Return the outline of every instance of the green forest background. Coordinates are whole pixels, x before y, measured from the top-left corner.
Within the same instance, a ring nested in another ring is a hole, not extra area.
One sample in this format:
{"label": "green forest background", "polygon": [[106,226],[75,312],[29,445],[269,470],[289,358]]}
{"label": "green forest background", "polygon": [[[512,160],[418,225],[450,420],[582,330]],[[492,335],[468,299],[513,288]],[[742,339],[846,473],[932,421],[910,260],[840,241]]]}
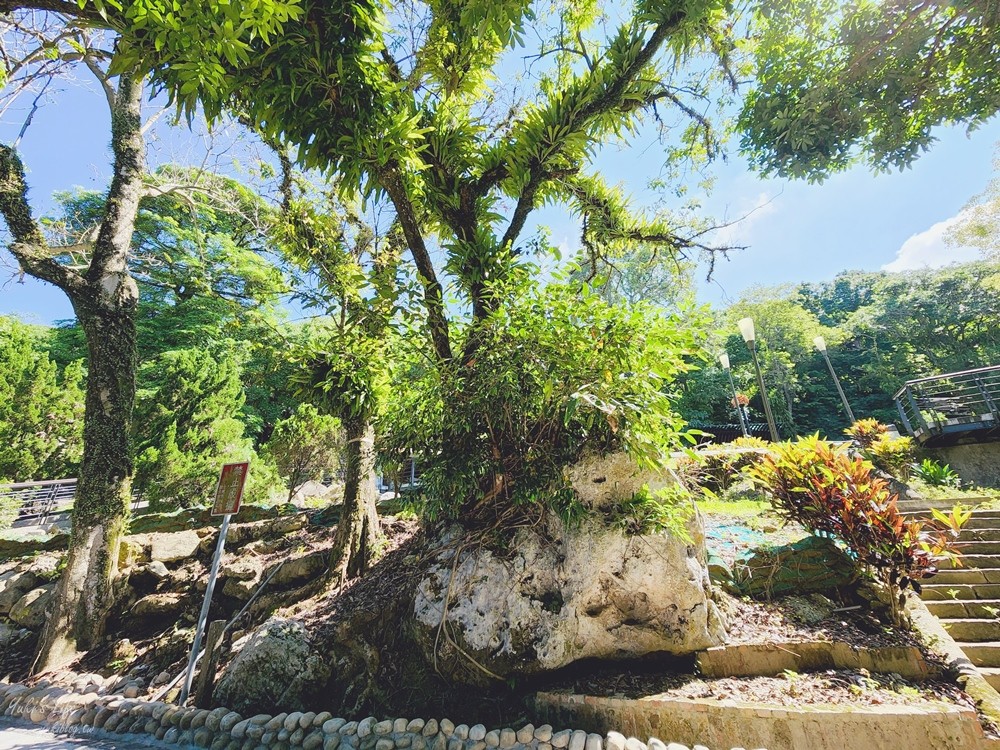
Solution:
{"label": "green forest background", "polygon": [[[323,416],[297,396],[289,380],[296,366],[288,352],[299,351],[324,330],[323,316],[296,322],[289,320],[289,288],[304,289],[294,267],[270,251],[245,207],[258,199],[234,181],[222,185],[242,209],[221,210],[206,203],[195,210],[168,200],[145,203],[135,237],[134,273],[140,284],[138,401],[132,441],[136,463],[136,490],[156,505],[166,507],[204,503],[220,462],[250,459],[254,464],[249,495],[256,501],[277,500],[305,478],[327,476],[338,466],[336,419]],[[693,427],[735,422],[728,380],[716,359],[723,350],[730,354],[737,389],[749,397],[752,421],[763,421],[752,365],[735,323],[740,317],[754,318],[765,381],[783,434],[839,436],[848,424],[823,360],[811,342],[821,334],[857,416],[896,421],[893,393],[908,379],[1000,363],[1000,263],[985,260],[938,269],[897,273],[848,271],[827,282],[754,289],[723,310],[694,305],[691,276],[660,285],[646,275],[630,276],[626,268],[595,291],[617,302],[657,302],[698,330],[703,353],[673,382],[675,410]],[[49,327],[26,324],[13,317],[0,317],[0,482],[75,477],[81,459],[86,357],[84,337],[75,322]],[[420,364],[406,346],[389,344],[378,356],[388,358],[389,396],[377,422],[383,458],[397,458],[400,436],[394,434],[395,417],[407,405],[410,377]],[[48,220],[49,229],[69,232],[91,220],[102,195],[76,193],[60,196],[62,213]]]}

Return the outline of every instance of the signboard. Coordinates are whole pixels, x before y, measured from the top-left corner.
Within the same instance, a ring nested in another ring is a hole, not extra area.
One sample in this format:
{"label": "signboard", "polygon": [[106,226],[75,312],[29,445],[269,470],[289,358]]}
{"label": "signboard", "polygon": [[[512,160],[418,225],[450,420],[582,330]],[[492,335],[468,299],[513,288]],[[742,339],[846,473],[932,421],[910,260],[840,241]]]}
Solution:
{"label": "signboard", "polygon": [[250,462],[224,464],[221,470],[212,515],[224,515],[211,567],[203,604],[198,621],[183,685],[179,695],[179,704],[183,705],[188,698],[193,681],[195,666],[201,654],[201,643],[220,566],[226,538],[232,514],[238,513]]}
{"label": "signboard", "polygon": [[238,513],[248,472],[249,462],[225,464],[221,471],[211,515],[228,515]]}

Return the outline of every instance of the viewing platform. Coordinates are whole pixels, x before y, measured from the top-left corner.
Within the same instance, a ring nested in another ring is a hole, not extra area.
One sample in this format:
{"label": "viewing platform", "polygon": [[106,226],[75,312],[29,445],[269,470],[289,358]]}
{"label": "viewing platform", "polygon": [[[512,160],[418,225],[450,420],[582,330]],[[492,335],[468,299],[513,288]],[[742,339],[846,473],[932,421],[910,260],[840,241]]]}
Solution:
{"label": "viewing platform", "polygon": [[1000,440],[1000,366],[993,366],[906,381],[894,399],[905,430],[925,448],[944,447],[973,442],[988,442]]}

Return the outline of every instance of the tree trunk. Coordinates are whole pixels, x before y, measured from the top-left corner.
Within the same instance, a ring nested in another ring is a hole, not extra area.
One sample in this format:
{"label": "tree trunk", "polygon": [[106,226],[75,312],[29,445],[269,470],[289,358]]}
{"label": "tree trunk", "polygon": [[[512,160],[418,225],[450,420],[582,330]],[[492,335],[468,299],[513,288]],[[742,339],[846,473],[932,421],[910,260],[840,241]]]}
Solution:
{"label": "tree trunk", "polygon": [[[139,203],[142,197],[145,168],[145,146],[141,131],[140,108],[143,87],[140,80],[123,73],[112,105],[112,148],[114,155],[114,173],[88,269],[82,277],[45,261],[23,249],[15,253],[29,271],[60,286],[70,298],[88,343],[88,369],[83,441],[84,449],[73,512],[73,526],[66,568],[55,590],[53,603],[41,635],[33,673],[60,667],[73,659],[79,650],[88,650],[100,642],[114,598],[113,584],[117,569],[120,541],[128,519],[133,468],[129,448],[129,436],[135,397],[137,288],[127,264]],[[22,188],[18,209],[28,211]],[[41,232],[35,228],[35,235],[23,235],[41,240]]]}
{"label": "tree trunk", "polygon": [[370,421],[351,419],[344,422],[347,441],[345,452],[346,456],[346,472],[343,503],[331,557],[330,580],[342,583],[349,578],[362,574],[376,558],[381,537],[376,506],[374,429]]}
{"label": "tree trunk", "polygon": [[132,465],[129,452],[128,439],[135,394],[136,351],[135,303],[116,310],[96,310],[85,304],[74,304],[88,343],[88,370],[84,427],[84,452],[73,512],[73,526],[66,568],[56,588],[52,607],[41,635],[39,650],[33,671],[37,673],[62,666],[72,660],[78,652],[95,647],[103,634],[108,612],[114,600],[113,581],[116,573],[120,541],[127,521],[131,497]]}

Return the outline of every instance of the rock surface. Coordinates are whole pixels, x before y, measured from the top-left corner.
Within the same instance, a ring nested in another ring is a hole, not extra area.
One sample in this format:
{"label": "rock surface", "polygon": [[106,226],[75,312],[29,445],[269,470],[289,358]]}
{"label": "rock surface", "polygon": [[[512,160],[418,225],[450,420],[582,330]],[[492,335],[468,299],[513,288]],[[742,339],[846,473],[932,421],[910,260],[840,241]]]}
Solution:
{"label": "rock surface", "polygon": [[750,558],[737,561],[733,569],[733,584],[740,593],[757,598],[768,598],[793,593],[801,594],[826,592],[851,583],[857,578],[857,565],[830,539],[812,535],[791,544],[770,548],[764,547],[756,549]]}
{"label": "rock surface", "polygon": [[307,687],[324,680],[328,670],[322,658],[312,652],[308,636],[301,622],[289,619],[271,618],[253,634],[240,652],[227,667],[214,692],[215,701],[245,715],[267,710],[273,710],[274,706],[296,702],[296,696]]}
{"label": "rock surface", "polygon": [[148,536],[148,540],[151,560],[166,563],[182,560],[194,556],[202,540],[194,530],[186,530],[173,533],[153,533]]}
{"label": "rock surface", "polygon": [[138,600],[132,609],[132,615],[143,619],[166,618],[173,618],[181,612],[186,602],[186,598],[184,594],[173,592],[151,594]]}
{"label": "rock surface", "polygon": [[31,590],[17,601],[10,611],[9,616],[13,622],[26,628],[33,630],[40,628],[45,622],[47,615],[47,609],[56,584],[49,584]]}
{"label": "rock surface", "polygon": [[[725,636],[721,617],[711,599],[701,518],[694,514],[688,524],[689,540],[667,533],[631,537],[596,520],[572,530],[553,517],[539,528],[521,529],[503,554],[481,546],[464,551],[456,567],[451,546],[439,553],[418,586],[413,612],[418,640],[428,661],[433,661],[437,635],[446,603],[449,636],[483,667],[501,677],[554,670],[585,658],[622,659],[658,652],[686,654],[720,644]],[[648,486],[652,490],[667,483],[660,475],[638,472],[628,458],[613,456],[606,459],[592,459],[569,470],[580,499],[595,509],[605,508]],[[458,650],[448,645],[438,655],[455,670],[448,676],[461,681],[482,682],[485,674],[468,659],[455,657]],[[450,649],[452,658],[442,658]]]}
{"label": "rock surface", "polygon": [[0,615],[5,615],[9,613],[16,603],[39,583],[39,578],[34,572],[13,570],[0,575]]}

